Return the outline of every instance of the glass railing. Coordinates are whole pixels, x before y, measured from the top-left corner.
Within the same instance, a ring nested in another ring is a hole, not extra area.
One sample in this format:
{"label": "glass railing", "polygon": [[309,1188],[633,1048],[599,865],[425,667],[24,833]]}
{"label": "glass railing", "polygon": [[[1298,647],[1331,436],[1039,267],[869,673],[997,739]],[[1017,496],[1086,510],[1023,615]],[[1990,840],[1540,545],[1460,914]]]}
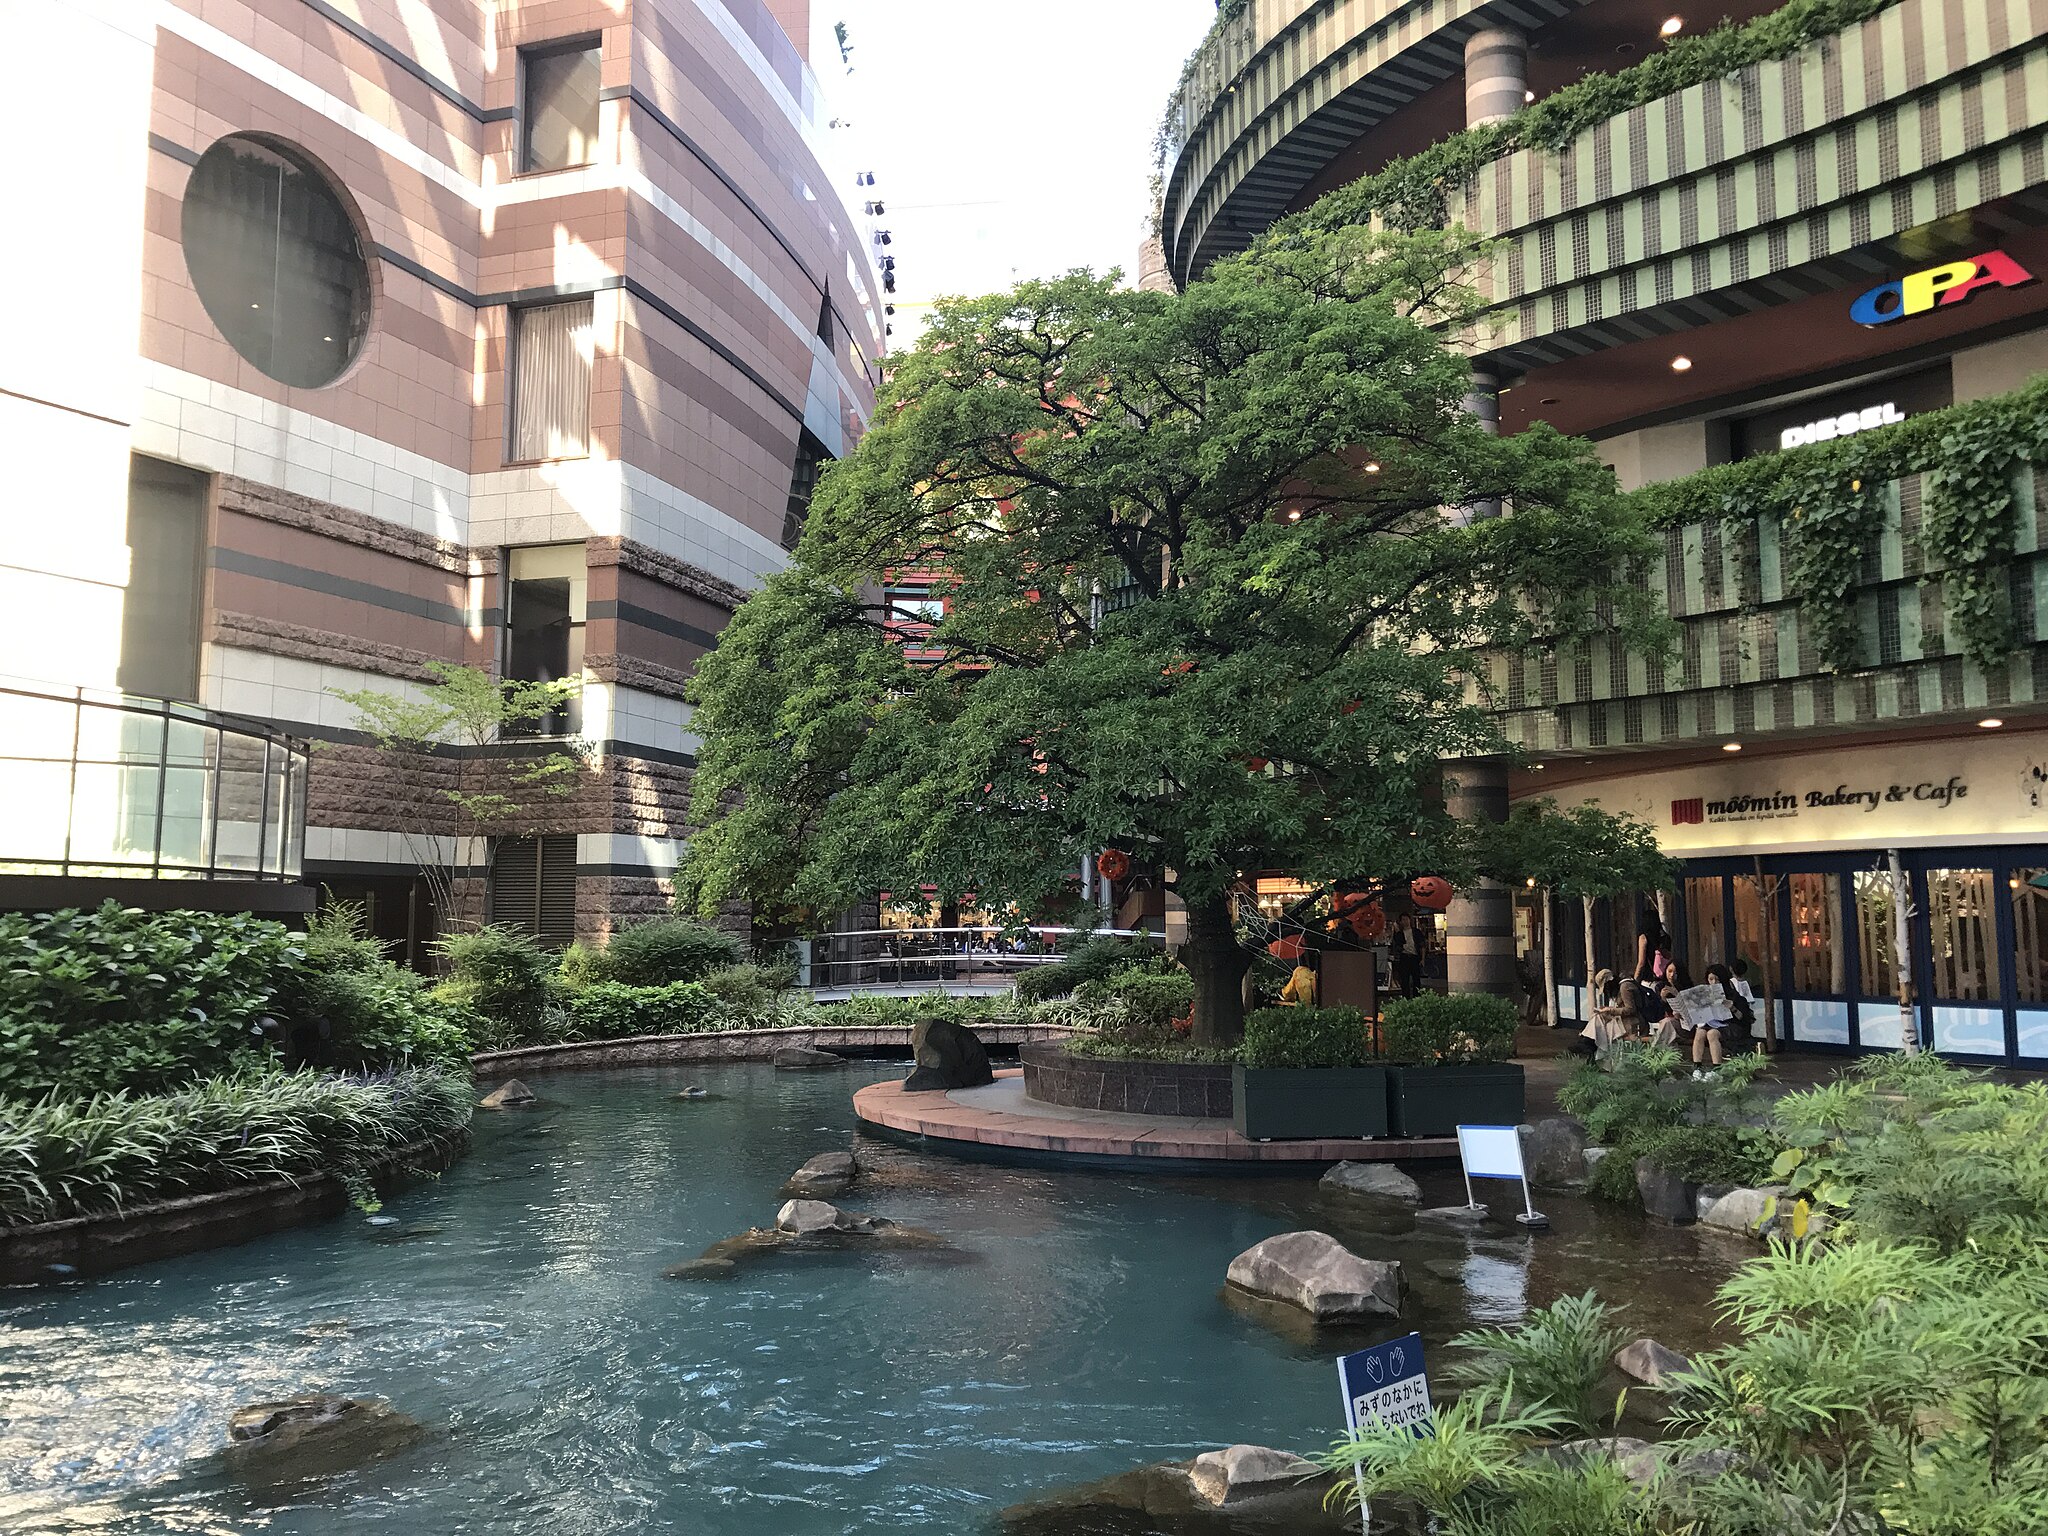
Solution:
{"label": "glass railing", "polygon": [[54,691],[45,685],[0,679],[0,875],[295,881],[301,876],[310,745],[260,725],[177,702],[85,689]]}

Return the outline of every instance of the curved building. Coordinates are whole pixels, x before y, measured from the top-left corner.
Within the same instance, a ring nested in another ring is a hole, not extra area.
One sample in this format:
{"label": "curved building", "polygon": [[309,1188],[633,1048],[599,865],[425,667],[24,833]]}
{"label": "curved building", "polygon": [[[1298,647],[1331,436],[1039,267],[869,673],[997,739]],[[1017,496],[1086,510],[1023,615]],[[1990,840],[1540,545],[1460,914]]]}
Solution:
{"label": "curved building", "polygon": [[[44,208],[68,228],[9,243],[22,310],[0,363],[0,430],[14,492],[0,565],[0,667],[29,693],[85,689],[186,702],[291,740],[317,741],[293,850],[303,882],[373,899],[380,932],[417,941],[428,928],[386,762],[368,747],[341,692],[418,684],[434,662],[468,662],[516,679],[582,678],[578,705],[538,729],[591,742],[595,766],[577,792],[519,829],[464,884],[464,902],[560,939],[660,905],[678,853],[693,757],[683,682],[743,594],[786,560],[821,462],[847,451],[869,418],[884,332],[867,237],[826,172],[805,0],[40,0],[9,21],[17,74],[0,114],[20,143],[45,141],[60,122],[62,152],[19,160],[8,176],[18,209]],[[94,874],[83,858],[50,859],[30,823],[106,822],[84,799],[113,797],[133,823],[151,791],[142,757],[56,789],[49,751],[16,730],[0,775],[44,797],[36,819],[10,812],[0,871],[45,880]],[[81,70],[98,82],[90,114],[70,97]]]}
{"label": "curved building", "polygon": [[[1896,0],[1779,10],[1768,0],[1422,0],[1252,0],[1225,8],[1171,108],[1162,236],[1168,268],[1183,283],[1284,216],[1476,126],[1507,124],[1443,189],[1443,216],[1499,243],[1479,282],[1488,313],[1471,340],[1478,408],[1512,432],[1539,420],[1591,438],[1626,490],[1655,485],[1666,557],[1648,573],[1679,629],[1669,664],[1597,646],[1496,658],[1492,684],[1528,766],[1458,765],[1467,802],[1497,812],[1512,798],[1556,793],[1642,814],[1687,868],[1670,920],[1692,967],[1740,957],[1769,979],[1781,1035],[1823,1046],[1897,1045],[1901,969],[1922,1040],[1964,1058],[2042,1065],[2048,1051],[2048,504],[2048,422],[2026,383],[2048,359],[2048,10],[2039,0]],[[1830,571],[1848,571],[1844,590],[1816,585],[1828,534],[1801,526],[1800,453],[1891,427],[1892,455],[1838,495],[1856,520]],[[1491,892],[1453,911],[1448,937],[1451,984],[1500,986],[1536,944],[1544,905]],[[1583,1011],[1586,952],[1633,962],[1634,917],[1621,904],[1557,921],[1564,1015]],[[1514,114],[1576,81],[1631,72],[1565,143],[1540,148],[1517,135]],[[1736,27],[1773,13],[1780,45],[1721,75],[1659,53],[1724,20]],[[1893,955],[1894,853],[1911,913],[1911,954]],[[1965,455],[1996,457],[1989,485],[1971,481]]]}

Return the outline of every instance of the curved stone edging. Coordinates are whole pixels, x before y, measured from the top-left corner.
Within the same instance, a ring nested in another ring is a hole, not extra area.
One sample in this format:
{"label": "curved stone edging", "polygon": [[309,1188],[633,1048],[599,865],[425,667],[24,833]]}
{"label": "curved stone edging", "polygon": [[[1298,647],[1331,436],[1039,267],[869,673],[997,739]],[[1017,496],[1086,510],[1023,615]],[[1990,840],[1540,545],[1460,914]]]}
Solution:
{"label": "curved stone edging", "polygon": [[[348,1207],[349,1196],[335,1174],[318,1174],[302,1182],[280,1177],[230,1189],[138,1206],[119,1213],[75,1217],[0,1230],[0,1283],[21,1284],[49,1279],[52,1265],[67,1265],[81,1274],[93,1274],[234,1243],[337,1214]],[[416,1173],[437,1173],[454,1163],[470,1145],[466,1128],[398,1148],[367,1166],[368,1177],[381,1192],[401,1187]]]}
{"label": "curved stone edging", "polygon": [[1102,1111],[1229,1120],[1234,1112],[1233,1068],[1229,1065],[1106,1059],[1072,1055],[1055,1042],[1022,1045],[1019,1052],[1026,1097],[1047,1104]]}
{"label": "curved stone edging", "polygon": [[[628,1037],[517,1048],[471,1055],[471,1065],[478,1073],[525,1070],[595,1068],[668,1063],[766,1061],[780,1048],[855,1049],[909,1048],[911,1029],[907,1024],[820,1027],[807,1026]],[[1073,1032],[1062,1025],[971,1026],[984,1044],[1014,1045],[1063,1039]]]}

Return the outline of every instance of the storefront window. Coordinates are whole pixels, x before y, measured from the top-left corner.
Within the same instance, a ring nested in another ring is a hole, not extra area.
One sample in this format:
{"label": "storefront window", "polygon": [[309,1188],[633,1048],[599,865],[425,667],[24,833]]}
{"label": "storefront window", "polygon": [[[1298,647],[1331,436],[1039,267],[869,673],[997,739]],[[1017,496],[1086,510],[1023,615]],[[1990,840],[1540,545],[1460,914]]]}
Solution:
{"label": "storefront window", "polygon": [[2014,871],[2011,878],[2017,1000],[2023,1003],[2048,1003],[2048,870],[2025,868]]}
{"label": "storefront window", "polygon": [[1787,877],[1791,924],[1793,990],[1803,995],[1837,997],[1847,993],[1846,960],[1837,930],[1842,883],[1839,875],[1794,874]]}
{"label": "storefront window", "polygon": [[[1871,998],[1897,998],[1898,988],[1892,879],[1884,871],[1866,870],[1857,872],[1852,876],[1860,958],[1859,996]],[[1914,995],[1909,977],[1908,996]]]}
{"label": "storefront window", "polygon": [[1773,991],[1782,991],[1784,969],[1776,929],[1776,897],[1785,877],[1772,875],[1761,881],[1755,876],[1735,876],[1732,883],[1735,924],[1735,942],[1731,952],[1719,957],[1731,963],[1738,957],[1747,961],[1753,986],[1761,995],[1767,974]]}
{"label": "storefront window", "polygon": [[1721,881],[1718,877],[1686,879],[1684,894],[1685,905],[1687,966],[1691,979],[1697,983],[1707,965],[1723,959],[1726,955],[1725,932]]}
{"label": "storefront window", "polygon": [[1929,870],[1926,875],[1929,937],[1935,997],[1960,1001],[1996,1001],[2000,996],[1995,930],[1995,904],[1992,872],[1980,870]]}

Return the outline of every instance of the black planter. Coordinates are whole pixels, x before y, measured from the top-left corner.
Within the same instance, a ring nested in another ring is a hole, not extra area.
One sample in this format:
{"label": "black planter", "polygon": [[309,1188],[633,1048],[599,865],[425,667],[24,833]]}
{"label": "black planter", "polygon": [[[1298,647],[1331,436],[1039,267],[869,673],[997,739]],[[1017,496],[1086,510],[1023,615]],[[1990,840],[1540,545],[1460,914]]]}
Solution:
{"label": "black planter", "polygon": [[1248,1140],[1308,1139],[1360,1139],[1385,1136],[1388,1132],[1387,1070],[1379,1066],[1317,1069],[1248,1068],[1240,1065],[1233,1068],[1234,1128]]}
{"label": "black planter", "polygon": [[1453,1136],[1458,1125],[1518,1125],[1524,1117],[1526,1100],[1524,1068],[1514,1063],[1388,1067],[1390,1119],[1394,1136]]}

